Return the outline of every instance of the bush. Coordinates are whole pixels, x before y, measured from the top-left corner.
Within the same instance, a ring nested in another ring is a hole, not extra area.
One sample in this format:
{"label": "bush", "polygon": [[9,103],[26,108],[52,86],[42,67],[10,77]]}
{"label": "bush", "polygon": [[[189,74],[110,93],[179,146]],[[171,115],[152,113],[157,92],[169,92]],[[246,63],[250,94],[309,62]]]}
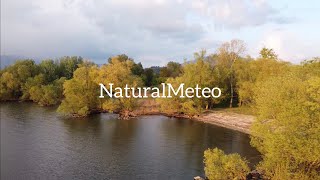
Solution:
{"label": "bush", "polygon": [[208,179],[212,180],[227,179],[245,179],[247,174],[250,170],[246,160],[242,158],[239,154],[231,154],[227,155],[221,150],[217,148],[213,149],[209,149],[204,152],[204,155],[205,173]]}

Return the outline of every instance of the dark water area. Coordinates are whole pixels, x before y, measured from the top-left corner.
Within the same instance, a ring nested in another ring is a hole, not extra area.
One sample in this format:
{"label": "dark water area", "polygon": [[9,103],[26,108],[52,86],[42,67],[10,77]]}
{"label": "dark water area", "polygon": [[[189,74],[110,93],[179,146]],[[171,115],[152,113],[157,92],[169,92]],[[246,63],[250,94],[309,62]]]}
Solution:
{"label": "dark water area", "polygon": [[203,152],[208,148],[218,147],[228,153],[238,153],[246,158],[254,165],[259,159],[259,153],[250,146],[248,135],[224,128],[192,120],[171,118],[163,116],[144,116],[129,120],[118,120],[115,114],[99,114],[80,119],[74,119],[63,117],[57,113],[55,107],[41,107],[35,104],[27,103],[10,102],[1,104],[1,179],[103,179],[191,179],[195,176],[200,175],[204,176],[203,165]]}

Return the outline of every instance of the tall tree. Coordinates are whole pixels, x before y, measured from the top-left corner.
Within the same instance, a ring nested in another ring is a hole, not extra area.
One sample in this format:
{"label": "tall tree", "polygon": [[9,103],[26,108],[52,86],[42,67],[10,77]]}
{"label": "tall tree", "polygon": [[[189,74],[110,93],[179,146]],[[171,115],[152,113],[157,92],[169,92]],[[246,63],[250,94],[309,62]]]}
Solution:
{"label": "tall tree", "polygon": [[179,76],[182,72],[182,67],[180,63],[176,62],[175,62],[169,61],[171,62],[168,62],[167,66],[166,66],[169,73],[169,77],[174,77],[174,78]]}
{"label": "tall tree", "polygon": [[58,78],[59,77],[58,70],[59,66],[52,60],[48,59],[50,60],[45,60],[41,61],[41,63],[39,65],[40,72],[45,76],[45,82],[51,82]]}
{"label": "tall tree", "polygon": [[153,70],[154,69],[148,68],[147,67],[144,71],[143,77],[142,77],[144,81],[145,86],[149,86],[149,87],[157,84],[156,83],[155,77],[156,79],[155,75],[156,76]]}
{"label": "tall tree", "polygon": [[93,65],[90,63],[83,63],[74,73],[74,75],[72,79],[66,81],[63,85],[65,99],[63,100],[58,109],[58,113],[59,112],[66,114],[70,114],[74,116],[85,116],[89,114],[95,110],[99,108],[99,98],[98,100],[99,92],[99,87],[95,80],[98,75],[98,70],[97,66]]}
{"label": "tall tree", "polygon": [[59,77],[66,77],[67,79],[71,79],[73,76],[74,71],[78,68],[79,65],[83,63],[83,59],[82,57],[74,56],[67,56],[63,57],[58,60],[59,62]]}
{"label": "tall tree", "polygon": [[233,105],[235,81],[234,66],[235,63],[240,57],[244,52],[246,48],[244,42],[241,40],[232,40],[229,42],[223,43],[219,49],[218,48],[219,63],[227,69],[227,73],[229,77],[230,98],[229,107],[231,108]]}
{"label": "tall tree", "polygon": [[[171,83],[176,89],[181,83],[185,83],[185,87],[196,87],[197,84],[199,88],[209,87],[213,88],[215,84],[216,79],[214,79],[212,73],[212,69],[210,66],[209,62],[205,61],[206,57],[206,52],[207,51],[203,50],[194,54],[194,61],[190,63],[186,64],[182,67],[182,74],[175,78],[168,78],[167,83]],[[208,108],[209,103],[213,99],[200,98],[196,97],[190,99],[188,98],[176,98],[178,97],[167,99],[169,100],[164,100],[160,101],[161,103],[161,110],[168,113],[179,112],[189,115],[194,116],[192,115],[200,114],[204,108]],[[173,107],[178,108],[173,111]]]}
{"label": "tall tree", "polygon": [[[95,80],[96,83],[101,83],[105,85],[112,83],[114,87],[120,87],[123,92],[126,85],[129,87],[137,87],[142,85],[142,81],[140,77],[133,74],[132,69],[134,62],[130,60],[123,61],[120,56],[112,57],[108,64],[104,65],[100,68],[99,73]],[[132,112],[137,106],[137,99],[135,98],[106,98],[102,105],[102,109],[113,112],[119,112],[121,118],[125,119],[131,116]],[[132,92],[129,92],[130,96],[132,97]]]}
{"label": "tall tree", "polygon": [[254,99],[255,89],[258,83],[266,81],[268,78],[286,73],[290,70],[290,64],[286,62],[278,61],[271,59],[262,59],[260,58],[256,60],[246,59],[241,58],[236,62],[234,66],[236,85],[236,91],[238,95],[239,106],[246,105],[250,106],[254,105]]}
{"label": "tall tree", "polygon": [[142,65],[140,61],[139,63],[135,64],[137,63],[134,63],[131,69],[132,73],[135,75],[141,76],[143,74],[144,70]]}

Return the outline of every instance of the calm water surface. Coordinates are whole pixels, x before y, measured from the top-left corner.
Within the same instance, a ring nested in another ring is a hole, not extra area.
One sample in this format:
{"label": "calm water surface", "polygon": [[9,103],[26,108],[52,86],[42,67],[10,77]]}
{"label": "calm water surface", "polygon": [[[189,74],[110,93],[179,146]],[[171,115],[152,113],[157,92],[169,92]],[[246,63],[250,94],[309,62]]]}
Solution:
{"label": "calm water surface", "polygon": [[249,145],[249,137],[243,133],[191,120],[170,118],[162,116],[145,116],[130,120],[118,120],[116,115],[108,114],[101,114],[82,119],[72,119],[59,116],[56,112],[56,108],[41,107],[31,103],[1,103],[1,179],[122,179],[193,179],[194,176],[203,175],[203,151],[208,148],[218,147],[228,153],[236,152],[246,157],[251,163],[256,163],[259,158],[259,153]]}

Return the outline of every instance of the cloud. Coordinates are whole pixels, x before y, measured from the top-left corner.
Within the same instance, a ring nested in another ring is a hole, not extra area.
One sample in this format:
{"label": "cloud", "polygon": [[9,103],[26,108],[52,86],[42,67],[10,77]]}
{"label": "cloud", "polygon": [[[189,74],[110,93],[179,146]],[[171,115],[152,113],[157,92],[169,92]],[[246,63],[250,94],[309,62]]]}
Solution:
{"label": "cloud", "polygon": [[[84,54],[95,53],[99,54],[99,44],[100,42],[93,26],[92,26],[78,13],[69,9],[64,8],[62,4],[45,4],[40,1],[33,1],[29,4],[22,4],[12,1],[6,1],[2,4],[4,11],[1,17],[1,21],[3,21],[5,25],[1,27],[2,46],[1,53],[15,54],[32,57],[36,56],[45,57],[52,57],[65,55],[69,54],[74,55],[78,53]],[[89,40],[94,38],[95,42]]]}
{"label": "cloud", "polygon": [[278,54],[280,59],[292,62],[293,63],[298,63],[306,59],[318,56],[319,55],[315,47],[318,47],[320,44],[319,42],[315,43],[312,40],[305,36],[303,37],[299,36],[297,32],[290,31],[285,29],[275,29],[271,30],[267,30],[264,34],[256,47],[258,47],[257,52],[263,47],[272,48]]}
{"label": "cloud", "polygon": [[263,0],[231,0],[227,1],[213,0],[209,1],[207,0],[201,0],[192,2],[192,8],[198,12],[202,16],[209,19],[217,26],[222,26],[228,28],[237,28],[262,25],[267,23],[284,24],[292,22],[292,18],[280,16],[280,11],[272,7],[267,1]]}
{"label": "cloud", "polygon": [[[280,17],[277,10],[269,5],[266,1],[260,0],[245,1],[247,0],[232,1],[212,0],[214,1],[201,0],[197,1],[185,0],[138,0],[134,1],[124,0],[110,0],[106,1],[100,0],[91,1],[79,0],[58,0],[54,1],[38,0],[23,1],[13,0],[3,0],[1,5],[1,55],[17,55],[29,57],[51,58],[67,55],[78,55],[95,60],[101,63],[111,55],[125,53],[149,65],[163,58],[162,63],[169,60],[180,60],[191,57],[193,52],[202,48],[213,49],[221,39],[211,37],[213,30],[207,27],[213,25],[223,26],[227,28],[238,28],[263,25],[270,22],[283,24],[287,22],[285,17]],[[228,40],[234,38],[230,36]]]}

